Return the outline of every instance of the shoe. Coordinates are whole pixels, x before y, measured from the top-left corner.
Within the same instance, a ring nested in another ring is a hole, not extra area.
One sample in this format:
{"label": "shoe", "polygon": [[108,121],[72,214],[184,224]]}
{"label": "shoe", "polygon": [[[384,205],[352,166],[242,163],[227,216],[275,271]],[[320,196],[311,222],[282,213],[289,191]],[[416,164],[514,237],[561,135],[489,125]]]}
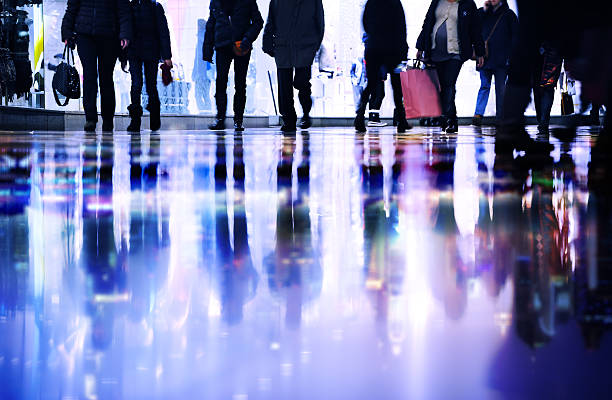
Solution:
{"label": "shoe", "polygon": [[354,121],[354,127],[357,133],[363,133],[367,132],[367,129],[365,123],[365,117],[363,116],[357,116]]}
{"label": "shoe", "polygon": [[243,120],[241,119],[235,118],[234,121],[234,130],[237,132],[243,132],[245,129],[243,125]]}
{"label": "shoe", "polygon": [[114,125],[112,121],[111,122],[107,122],[103,121],[102,126],[102,131],[108,133],[113,132],[114,128]]}
{"label": "shoe", "polygon": [[132,117],[131,121],[127,128],[127,131],[135,133],[140,132],[141,124],[141,118],[139,117]]}
{"label": "shoe", "polygon": [[302,119],[300,124],[300,128],[304,130],[309,129],[311,126],[312,128],[312,122],[311,118],[307,115],[304,115]]}
{"label": "shoe", "polygon": [[374,111],[369,113],[368,123],[367,126],[372,127],[383,127],[387,125],[386,123],[380,121],[380,114],[378,111]]}
{"label": "shoe", "polygon": [[217,118],[214,123],[209,125],[208,127],[209,129],[214,131],[218,131],[226,129],[225,120],[225,118]]}
{"label": "shoe", "polygon": [[86,121],[85,125],[84,126],[84,131],[87,132],[95,132],[96,130],[97,122],[93,121]]}
{"label": "shoe", "polygon": [[458,131],[458,123],[456,120],[452,120],[448,122],[448,125],[445,131],[447,132],[445,133],[452,133],[450,134],[457,133]]}
{"label": "shoe", "polygon": [[548,135],[549,133],[549,125],[547,124],[541,124],[539,125],[538,126],[538,130],[539,134],[544,135]]}
{"label": "shoe", "polygon": [[288,123],[283,123],[283,124],[280,129],[281,131],[286,133],[289,132],[295,132],[297,131],[295,123],[291,123],[287,122]]}
{"label": "shoe", "polygon": [[[442,116],[438,118],[439,125],[440,127],[443,132],[445,132],[449,125],[449,121],[446,117]],[[434,126],[436,125],[431,125]]]}
{"label": "shoe", "polygon": [[399,119],[397,127],[397,132],[400,133],[405,133],[407,130],[412,129],[412,125],[409,124],[405,118],[401,119]]}
{"label": "shoe", "polygon": [[472,125],[474,126],[478,126],[478,127],[482,126],[482,119],[483,119],[482,115],[475,115],[472,119]]}

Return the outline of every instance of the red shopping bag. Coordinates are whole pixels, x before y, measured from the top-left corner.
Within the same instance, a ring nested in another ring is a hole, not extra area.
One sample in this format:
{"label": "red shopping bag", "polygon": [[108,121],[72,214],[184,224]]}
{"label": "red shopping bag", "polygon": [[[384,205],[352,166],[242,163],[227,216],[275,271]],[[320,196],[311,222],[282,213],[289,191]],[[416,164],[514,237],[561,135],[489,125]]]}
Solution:
{"label": "red shopping bag", "polygon": [[432,79],[432,71],[414,68],[401,72],[400,76],[401,80],[404,105],[407,119],[427,118],[438,117],[441,115],[441,109],[438,89]]}

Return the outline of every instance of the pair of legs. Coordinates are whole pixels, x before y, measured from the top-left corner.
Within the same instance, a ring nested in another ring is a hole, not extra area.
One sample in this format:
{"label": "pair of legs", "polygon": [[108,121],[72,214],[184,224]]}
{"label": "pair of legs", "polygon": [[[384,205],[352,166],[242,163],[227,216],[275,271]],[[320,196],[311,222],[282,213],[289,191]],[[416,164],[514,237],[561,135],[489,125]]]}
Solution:
{"label": "pair of legs", "polygon": [[447,127],[457,129],[457,113],[455,101],[456,93],[456,83],[464,61],[453,59],[444,61],[435,63],[435,65],[440,83],[441,92],[440,95],[442,109],[443,123],[443,128]]}
{"label": "pair of legs", "polygon": [[534,65],[532,81],[533,83],[533,90],[534,102],[538,124],[539,133],[548,133],[550,122],[551,112],[554,100],[556,81],[554,85],[542,86],[540,84],[542,77],[543,64],[544,64],[543,60],[541,57],[537,58],[538,62]]}
{"label": "pair of legs", "polygon": [[149,100],[147,108],[150,112],[151,116],[151,130],[155,131],[160,128],[160,102],[157,87],[158,61],[145,61],[137,59],[130,59],[131,91],[130,89],[131,104],[128,108],[132,121],[127,131],[135,131],[140,130],[140,119],[143,113],[141,102],[141,96],[143,84],[143,68],[144,70],[144,82]]}
{"label": "pair of legs", "polygon": [[294,129],[297,122],[297,116],[294,104],[294,87],[298,92],[298,98],[302,108],[304,117],[303,122],[309,121],[309,115],[313,105],[311,87],[311,66],[306,67],[294,68],[277,68],[279,108],[282,117],[285,129],[289,130]]}
{"label": "pair of legs", "polygon": [[499,122],[503,115],[503,103],[506,84],[507,73],[506,69],[498,69],[496,70],[481,70],[480,72],[481,86],[478,93],[475,114],[476,117],[481,117],[484,115],[490,93],[492,77],[495,81],[496,109],[496,116]]}
{"label": "pair of legs", "polygon": [[217,107],[217,120],[224,120],[227,112],[227,89],[229,73],[232,62],[234,62],[234,81],[235,91],[233,109],[235,122],[242,124],[246,102],[246,80],[251,53],[244,56],[239,56],[235,55],[231,46],[217,49],[216,62],[217,75],[216,84],[216,92],[215,96]]}
{"label": "pair of legs", "polygon": [[98,119],[97,105],[98,85],[98,79],[99,83],[101,100],[101,113],[103,121],[103,130],[109,131],[113,129],[115,109],[115,93],[113,75],[119,49],[119,39],[78,34],[76,42],[78,54],[82,64],[83,70],[83,103],[87,124],[94,129]]}

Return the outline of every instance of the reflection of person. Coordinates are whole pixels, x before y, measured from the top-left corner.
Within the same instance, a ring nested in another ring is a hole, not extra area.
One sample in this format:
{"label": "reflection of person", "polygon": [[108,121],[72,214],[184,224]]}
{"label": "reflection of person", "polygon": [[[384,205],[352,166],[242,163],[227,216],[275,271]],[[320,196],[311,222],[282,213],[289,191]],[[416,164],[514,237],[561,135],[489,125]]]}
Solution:
{"label": "reflection of person", "polygon": [[263,40],[263,51],[274,58],[277,66],[279,107],[283,120],[282,132],[291,132],[296,130],[297,116],[294,106],[293,89],[297,89],[299,93],[298,97],[303,111],[303,117],[300,125],[301,129],[307,129],[311,126],[310,113],[312,107],[311,76],[311,71],[315,56],[323,40],[325,27],[324,20],[324,12],[322,0],[271,0]]}
{"label": "reflection of person", "polygon": [[157,69],[160,58],[168,67],[172,67],[172,56],[169,29],[163,6],[154,0],[132,0],[131,4],[132,16],[134,27],[134,39],[128,51],[128,57],[130,65],[131,85],[131,105],[128,107],[132,123],[126,129],[131,132],[140,132],[142,111],[141,102],[141,95],[143,83],[143,67],[148,99],[148,109],[150,113],[150,127],[153,132],[161,128],[159,95],[157,89]]}
{"label": "reflection of person", "polygon": [[212,107],[210,99],[210,91],[211,79],[209,75],[213,68],[211,63],[203,60],[203,47],[207,21],[203,19],[198,19],[198,39],[196,47],[196,51],[192,76],[192,80],[195,85],[195,97],[197,106],[200,111],[209,111]]}
{"label": "reflection of person", "polygon": [[90,132],[95,131],[98,118],[97,108],[98,76],[99,80],[101,100],[102,127],[103,131],[112,131],[114,126],[115,96],[113,74],[119,50],[119,38],[122,49],[126,49],[132,37],[132,23],[128,0],[107,1],[103,2],[94,0],[68,0],[66,11],[61,25],[62,39],[67,45],[73,46],[76,44],[83,68],[83,106],[85,111],[86,122],[84,130]]}
{"label": "reflection of person", "polygon": [[234,127],[236,131],[244,131],[243,120],[246,98],[246,80],[253,42],[256,40],[263,26],[263,20],[255,0],[212,0],[210,4],[210,16],[206,26],[206,32],[203,47],[203,59],[208,62],[212,62],[214,50],[216,53],[217,75],[216,86],[216,92],[217,114],[215,123],[208,127],[212,130],[225,130],[225,120],[227,109],[227,87],[230,65],[234,62],[235,95],[234,100]]}
{"label": "reflection of person", "polygon": [[433,0],[425,18],[422,31],[417,41],[417,58],[420,59],[424,56],[435,64],[441,85],[442,121],[442,129],[449,133],[456,133],[458,129],[457,114],[455,102],[456,90],[456,83],[463,63],[475,54],[477,58],[477,66],[481,68],[484,64],[484,44],[481,33],[481,28],[477,13],[477,9],[473,0]]}

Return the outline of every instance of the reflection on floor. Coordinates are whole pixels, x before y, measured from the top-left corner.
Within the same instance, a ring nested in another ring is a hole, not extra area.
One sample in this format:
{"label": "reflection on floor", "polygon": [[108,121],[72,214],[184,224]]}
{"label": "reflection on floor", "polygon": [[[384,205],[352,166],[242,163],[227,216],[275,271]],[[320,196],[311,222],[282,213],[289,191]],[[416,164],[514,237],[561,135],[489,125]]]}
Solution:
{"label": "reflection on floor", "polygon": [[349,129],[321,129],[286,137],[267,130],[250,130],[239,136],[192,132],[112,136],[48,133],[33,135],[0,134],[0,399],[366,399],[605,398],[612,384],[612,195],[608,154],[599,150],[598,132],[585,130],[566,143],[550,137],[556,149],[548,155],[497,152],[492,131],[463,128],[458,135],[446,136],[425,129],[397,137],[389,128],[356,137]]}

